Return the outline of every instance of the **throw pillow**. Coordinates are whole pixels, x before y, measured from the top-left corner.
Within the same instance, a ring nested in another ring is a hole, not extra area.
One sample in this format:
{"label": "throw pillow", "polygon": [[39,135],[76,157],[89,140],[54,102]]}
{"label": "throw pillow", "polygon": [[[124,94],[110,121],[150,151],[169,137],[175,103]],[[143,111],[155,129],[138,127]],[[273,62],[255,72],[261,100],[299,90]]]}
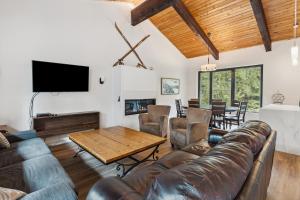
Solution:
{"label": "throw pillow", "polygon": [[6,188],[0,187],[0,199],[3,200],[16,200],[21,198],[22,197],[26,195],[26,193],[22,191]]}
{"label": "throw pillow", "polygon": [[1,132],[0,134],[0,149],[3,148],[10,148],[10,144],[8,140],[6,138]]}

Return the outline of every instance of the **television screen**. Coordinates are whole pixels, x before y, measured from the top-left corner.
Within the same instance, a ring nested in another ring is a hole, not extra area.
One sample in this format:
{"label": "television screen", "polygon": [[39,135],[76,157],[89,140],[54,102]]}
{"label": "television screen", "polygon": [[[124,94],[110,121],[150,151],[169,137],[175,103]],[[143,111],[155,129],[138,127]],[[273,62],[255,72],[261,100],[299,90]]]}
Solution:
{"label": "television screen", "polygon": [[40,61],[32,61],[33,88],[33,92],[83,92],[88,91],[89,87],[89,67],[64,64],[53,63]]}

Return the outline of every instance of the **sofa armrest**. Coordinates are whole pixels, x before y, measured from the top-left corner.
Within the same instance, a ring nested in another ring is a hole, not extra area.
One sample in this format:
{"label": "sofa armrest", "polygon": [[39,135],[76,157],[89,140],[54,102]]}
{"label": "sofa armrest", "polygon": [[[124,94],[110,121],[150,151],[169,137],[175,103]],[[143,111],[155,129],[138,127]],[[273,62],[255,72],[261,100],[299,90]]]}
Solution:
{"label": "sofa armrest", "polygon": [[202,139],[204,139],[208,140],[208,130],[209,124],[205,123],[200,123],[196,122],[198,123],[190,123],[188,124],[187,139],[187,143],[190,144],[198,141]]}
{"label": "sofa armrest", "polygon": [[95,183],[94,185],[89,192],[86,200],[101,200],[112,199],[133,200],[139,200],[143,199],[141,195],[129,186],[118,177],[108,177],[110,178],[105,178]]}
{"label": "sofa armrest", "polygon": [[20,199],[23,200],[77,200],[78,198],[75,192],[72,188],[68,183],[61,183],[59,184],[50,186],[34,192],[28,194],[22,198]]}
{"label": "sofa armrest", "polygon": [[11,134],[6,135],[6,137],[10,143],[12,143],[26,140],[30,139],[37,138],[37,134],[35,130],[30,130],[26,131],[22,131]]}
{"label": "sofa armrest", "polygon": [[147,113],[141,113],[143,114],[139,114],[139,122],[140,126],[150,121],[149,118],[149,114]]}
{"label": "sofa armrest", "polygon": [[168,127],[168,121],[169,117],[166,115],[162,116],[160,116],[160,130],[162,134],[163,137],[167,137]]}
{"label": "sofa armrest", "polygon": [[187,127],[187,119],[185,118],[171,118],[170,121],[170,130],[179,129],[186,129]]}

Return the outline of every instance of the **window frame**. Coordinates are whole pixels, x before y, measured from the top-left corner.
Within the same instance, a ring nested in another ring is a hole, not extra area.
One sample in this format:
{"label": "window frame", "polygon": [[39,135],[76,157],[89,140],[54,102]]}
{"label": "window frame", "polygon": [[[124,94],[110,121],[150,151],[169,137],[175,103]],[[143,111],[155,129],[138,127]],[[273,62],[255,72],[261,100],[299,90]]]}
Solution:
{"label": "window frame", "polygon": [[211,105],[213,88],[212,89],[213,83],[212,85],[213,74],[214,72],[225,71],[231,71],[231,105],[232,105],[235,98],[235,93],[236,83],[235,78],[236,70],[239,69],[256,68],[260,68],[260,88],[261,86],[260,93],[260,108],[262,107],[263,103],[263,64],[258,64],[260,65],[253,65],[236,67],[219,69],[215,71],[209,72],[203,72],[199,71],[198,74],[198,97],[200,100],[200,94],[201,86],[200,88],[201,80],[201,73],[209,73],[209,102]]}

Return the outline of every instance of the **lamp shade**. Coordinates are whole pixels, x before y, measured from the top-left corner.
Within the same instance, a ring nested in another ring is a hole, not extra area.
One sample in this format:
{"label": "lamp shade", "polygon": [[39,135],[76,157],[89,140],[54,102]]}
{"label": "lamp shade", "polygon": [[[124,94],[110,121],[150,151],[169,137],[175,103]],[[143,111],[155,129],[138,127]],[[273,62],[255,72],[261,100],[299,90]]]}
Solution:
{"label": "lamp shade", "polygon": [[215,71],[216,69],[216,64],[204,64],[200,66],[200,71]]}

